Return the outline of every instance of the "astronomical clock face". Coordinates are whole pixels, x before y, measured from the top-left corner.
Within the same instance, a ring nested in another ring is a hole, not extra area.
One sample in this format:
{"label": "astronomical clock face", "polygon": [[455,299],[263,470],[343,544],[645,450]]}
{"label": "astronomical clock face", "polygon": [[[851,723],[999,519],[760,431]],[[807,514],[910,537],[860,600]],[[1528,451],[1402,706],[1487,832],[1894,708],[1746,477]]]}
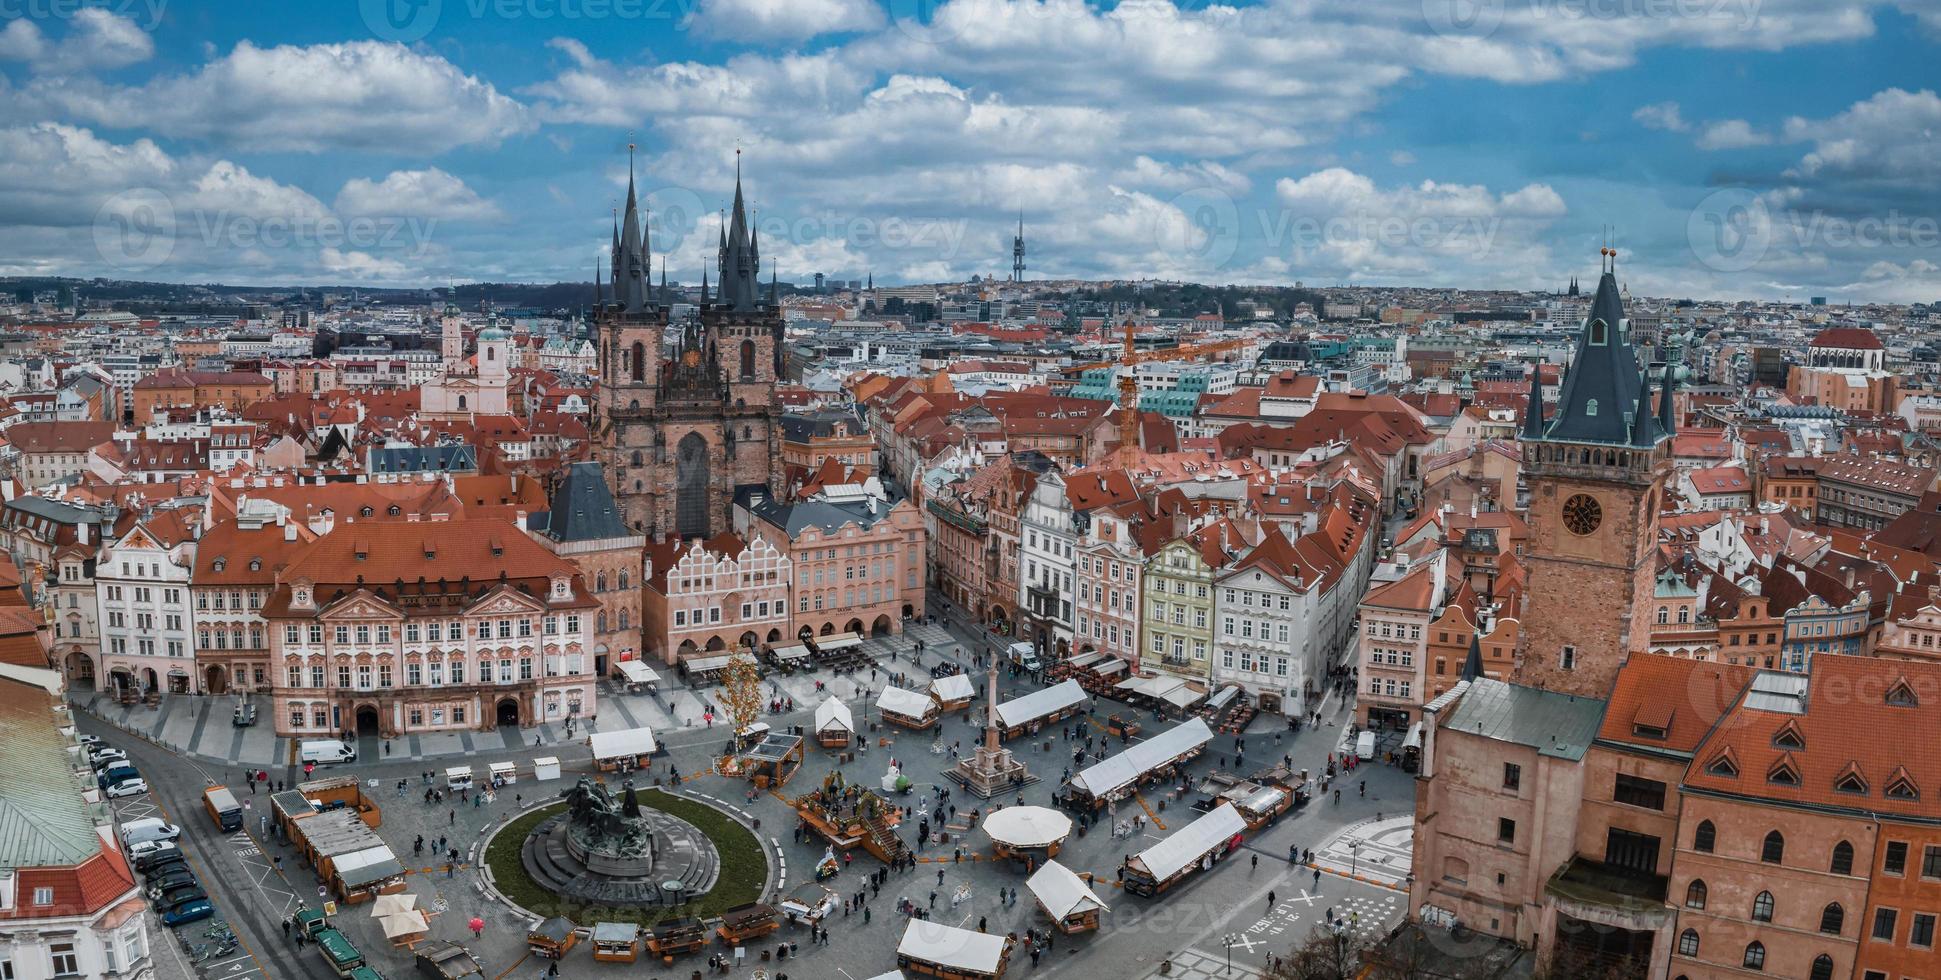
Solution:
{"label": "astronomical clock face", "polygon": [[1596,499],[1586,494],[1576,494],[1566,500],[1562,509],[1562,518],[1565,527],[1574,534],[1584,536],[1593,533],[1602,523],[1602,508]]}

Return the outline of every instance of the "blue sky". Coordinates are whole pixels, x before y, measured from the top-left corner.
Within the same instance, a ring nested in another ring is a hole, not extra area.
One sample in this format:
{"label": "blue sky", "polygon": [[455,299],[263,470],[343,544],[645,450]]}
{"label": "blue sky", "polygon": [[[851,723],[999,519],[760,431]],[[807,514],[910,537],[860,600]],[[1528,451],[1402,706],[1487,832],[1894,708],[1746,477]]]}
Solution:
{"label": "blue sky", "polygon": [[1149,277],[1235,282],[1545,288],[1592,273],[1607,227],[1632,292],[1665,296],[1941,301],[1941,4],[1928,0],[1280,0],[1243,4],[1005,0],[340,0],[314,4],[169,0],[0,0],[0,272],[234,282],[385,283],[585,278],[605,243],[635,142],[640,189],[654,207],[654,247],[677,280],[697,279],[731,189],[738,146],[767,261],[783,276],[935,281],[1009,272],[1009,236],[1022,209],[1033,277]]}

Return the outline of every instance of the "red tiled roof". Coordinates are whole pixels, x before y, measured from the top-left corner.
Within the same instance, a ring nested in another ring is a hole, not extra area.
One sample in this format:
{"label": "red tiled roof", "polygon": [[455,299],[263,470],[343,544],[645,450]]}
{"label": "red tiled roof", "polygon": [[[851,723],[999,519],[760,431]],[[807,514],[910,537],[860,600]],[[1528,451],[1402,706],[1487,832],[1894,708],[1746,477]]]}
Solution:
{"label": "red tiled roof", "polygon": [[1885,348],[1873,330],[1857,327],[1836,327],[1821,331],[1810,343],[1810,347],[1858,350],[1880,350]]}

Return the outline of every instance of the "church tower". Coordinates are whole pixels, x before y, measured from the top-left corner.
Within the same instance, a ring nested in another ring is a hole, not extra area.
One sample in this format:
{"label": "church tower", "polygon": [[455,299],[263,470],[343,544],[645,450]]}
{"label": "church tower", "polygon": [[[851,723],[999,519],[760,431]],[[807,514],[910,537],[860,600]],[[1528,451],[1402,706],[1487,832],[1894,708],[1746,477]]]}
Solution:
{"label": "church tower", "polygon": [[[639,220],[631,170],[624,218],[613,234],[613,301],[600,311],[600,383],[596,434],[606,455],[607,473],[624,521],[638,532],[670,538],[710,537],[731,528],[730,512],[736,495],[744,489],[772,491],[779,482],[781,436],[776,388],[782,356],[782,324],[777,301],[760,296],[758,232],[748,220],[738,162],[732,212],[721,232],[717,257],[718,295],[709,297],[705,272],[698,315],[675,323],[655,301],[648,285],[650,255],[644,223]],[[663,352],[663,337],[673,346]]]}
{"label": "church tower", "polygon": [[[1564,382],[1555,418],[1545,419],[1539,377],[1532,371],[1532,394],[1521,437],[1524,473],[1531,492],[1527,518],[1533,531],[1516,663],[1516,681],[1550,690],[1595,697],[1607,696],[1618,669],[1628,656],[1647,650],[1648,628],[1643,616],[1652,595],[1660,509],[1671,468],[1672,417],[1669,409],[1675,376],[1669,365],[1656,378],[1638,362],[1614,274],[1615,249],[1602,249],[1602,273]],[[1664,404],[1653,405],[1654,379]]]}

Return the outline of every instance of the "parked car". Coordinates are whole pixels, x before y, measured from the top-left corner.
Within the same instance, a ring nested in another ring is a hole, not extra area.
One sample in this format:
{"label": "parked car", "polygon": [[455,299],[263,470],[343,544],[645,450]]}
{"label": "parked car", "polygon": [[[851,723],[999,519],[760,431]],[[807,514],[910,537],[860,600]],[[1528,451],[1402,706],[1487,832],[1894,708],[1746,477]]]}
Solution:
{"label": "parked car", "polygon": [[97,772],[112,765],[120,764],[127,765],[127,755],[123,750],[112,748],[105,748],[90,755],[90,765]]}
{"label": "parked car", "polygon": [[99,772],[97,778],[98,786],[104,789],[111,784],[118,781],[139,776],[139,772],[132,766],[125,763],[121,763]]}
{"label": "parked car", "polygon": [[172,841],[150,840],[130,844],[127,848],[127,853],[130,857],[138,859],[146,855],[165,851],[176,846]]}
{"label": "parked car", "polygon": [[191,884],[164,891],[153,903],[156,910],[163,910],[177,908],[195,901],[208,901],[209,897],[199,884]]}
{"label": "parked car", "polygon": [[137,870],[141,872],[150,880],[155,880],[167,875],[188,869],[185,853],[175,850],[152,856],[152,862],[144,866],[137,861]]}
{"label": "parked car", "polygon": [[99,736],[83,733],[76,736],[78,742],[85,750],[103,742]]}
{"label": "parked car", "polygon": [[169,863],[180,863],[186,859],[179,846],[173,843],[165,843],[162,847],[155,849],[133,858],[136,870],[151,877],[161,873],[160,868]]}
{"label": "parked car", "polygon": [[146,892],[152,897],[158,896],[170,890],[184,886],[198,884],[197,876],[184,864],[165,865],[163,872],[150,877],[146,884]]}
{"label": "parked car", "polygon": [[125,844],[132,845],[146,841],[175,841],[181,834],[181,828],[156,817],[150,817],[127,822],[121,825],[121,835]]}
{"label": "parked car", "polygon": [[241,704],[236,707],[232,714],[232,727],[246,727],[251,726],[255,723],[257,715],[257,706],[252,704]]}
{"label": "parked car", "polygon": [[211,917],[214,913],[214,905],[205,898],[166,911],[161,914],[161,920],[165,926],[173,927]]}
{"label": "parked car", "polygon": [[109,798],[119,798],[144,794],[149,790],[144,779],[138,776],[131,776],[106,786],[105,793]]}

